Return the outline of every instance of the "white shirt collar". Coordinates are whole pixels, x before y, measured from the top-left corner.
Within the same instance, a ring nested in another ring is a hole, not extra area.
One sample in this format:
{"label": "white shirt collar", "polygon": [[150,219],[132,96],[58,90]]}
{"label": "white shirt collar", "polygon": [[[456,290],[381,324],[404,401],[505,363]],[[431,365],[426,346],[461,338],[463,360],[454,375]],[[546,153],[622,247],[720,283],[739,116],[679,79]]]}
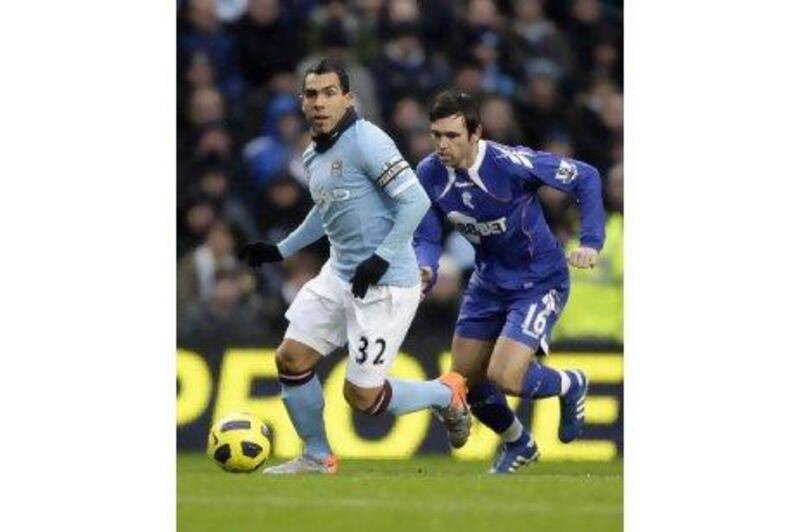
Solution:
{"label": "white shirt collar", "polygon": [[471,180],[484,191],[488,193],[487,189],[480,177],[478,171],[481,166],[486,153],[487,146],[485,140],[478,140],[478,152],[475,160],[472,165],[467,171],[468,174]]}
{"label": "white shirt collar", "polygon": [[[467,169],[467,173],[470,179],[480,188],[485,192],[489,192],[479,176],[478,171],[484,159],[486,151],[486,142],[483,140],[478,140],[478,152],[475,160],[469,169]],[[452,187],[456,179],[455,169],[449,166],[445,166],[448,173],[448,182],[444,190],[439,196],[439,198],[443,197]]]}

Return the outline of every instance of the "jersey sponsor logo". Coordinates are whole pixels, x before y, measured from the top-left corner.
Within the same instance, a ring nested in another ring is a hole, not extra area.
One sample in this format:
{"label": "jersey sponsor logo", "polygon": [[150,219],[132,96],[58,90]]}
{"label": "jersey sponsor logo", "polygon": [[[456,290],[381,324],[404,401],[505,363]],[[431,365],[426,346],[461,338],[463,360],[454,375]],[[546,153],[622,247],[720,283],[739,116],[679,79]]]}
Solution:
{"label": "jersey sponsor logo", "polygon": [[344,188],[335,189],[331,190],[330,197],[330,201],[342,201],[346,200],[350,198],[350,190]]}
{"label": "jersey sponsor logo", "polygon": [[330,172],[330,177],[338,177],[342,175],[343,163],[341,159],[337,159],[331,163]]}
{"label": "jersey sponsor logo", "polygon": [[322,205],[327,202],[331,202],[344,201],[349,199],[351,195],[350,190],[345,188],[338,188],[327,191],[320,187],[312,190],[312,198],[317,204]]}
{"label": "jersey sponsor logo", "polygon": [[555,175],[555,179],[565,184],[571,183],[577,176],[578,172],[576,164],[565,159],[561,159],[559,167]]}
{"label": "jersey sponsor logo", "polygon": [[458,188],[474,187],[475,185],[473,182],[469,181],[463,182],[465,181],[457,181],[453,183],[455,187]]}
{"label": "jersey sponsor logo", "polygon": [[506,217],[484,222],[480,222],[473,218],[457,211],[452,211],[447,214],[447,218],[466,239],[474,243],[480,243],[482,237],[505,233],[507,229]]}
{"label": "jersey sponsor logo", "polygon": [[464,204],[472,209],[475,209],[475,207],[472,203],[472,196],[470,192],[463,192],[462,195],[462,201]]}

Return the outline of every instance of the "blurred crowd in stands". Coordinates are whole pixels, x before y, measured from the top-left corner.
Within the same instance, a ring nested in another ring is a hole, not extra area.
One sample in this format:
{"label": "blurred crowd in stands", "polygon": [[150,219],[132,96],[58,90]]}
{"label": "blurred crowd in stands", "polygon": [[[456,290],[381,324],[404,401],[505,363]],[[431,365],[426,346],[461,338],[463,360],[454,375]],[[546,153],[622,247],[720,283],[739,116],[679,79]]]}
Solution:
{"label": "blurred crowd in stands", "polygon": [[[350,0],[179,0],[177,15],[177,259],[178,343],[223,340],[246,345],[277,340],[284,330],[283,312],[301,286],[316,273],[327,257],[327,243],[324,239],[281,264],[254,271],[237,262],[235,250],[244,240],[261,239],[276,243],[301,222],[312,205],[300,155],[311,140],[297,100],[301,72],[315,59],[325,55],[347,65],[358,112],[386,130],[412,165],[432,151],[427,119],[427,101],[439,89],[454,86],[481,97],[484,138],[581,159],[596,166],[603,176],[609,238],[596,271],[573,273],[573,295],[555,337],[622,341],[623,82],[622,1],[578,0]],[[454,322],[464,281],[472,266],[472,249],[458,234],[448,236],[439,282],[420,310]],[[567,248],[573,243],[580,217],[571,197],[546,188],[540,195],[552,228]]]}

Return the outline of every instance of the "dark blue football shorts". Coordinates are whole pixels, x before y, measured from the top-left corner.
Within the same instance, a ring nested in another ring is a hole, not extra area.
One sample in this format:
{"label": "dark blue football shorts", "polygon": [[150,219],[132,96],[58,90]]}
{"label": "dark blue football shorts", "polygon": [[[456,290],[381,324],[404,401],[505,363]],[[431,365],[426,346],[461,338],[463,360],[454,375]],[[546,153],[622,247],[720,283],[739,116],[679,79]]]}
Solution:
{"label": "dark blue football shorts", "polygon": [[536,351],[540,350],[546,355],[549,350],[548,344],[552,329],[565,306],[569,295],[569,276],[558,276],[552,281],[518,289],[503,288],[481,280],[477,275],[473,275],[465,292],[455,331],[456,335],[467,338],[489,341],[495,340],[501,336],[526,344]]}

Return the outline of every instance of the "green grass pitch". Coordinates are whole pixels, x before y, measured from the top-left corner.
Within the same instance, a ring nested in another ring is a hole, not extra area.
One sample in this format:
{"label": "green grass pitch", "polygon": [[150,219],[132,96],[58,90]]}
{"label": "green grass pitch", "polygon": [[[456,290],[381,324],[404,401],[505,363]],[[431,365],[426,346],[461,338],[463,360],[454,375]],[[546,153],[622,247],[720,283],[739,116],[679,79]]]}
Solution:
{"label": "green grass pitch", "polygon": [[468,531],[604,532],[622,530],[622,463],[546,462],[526,467],[513,476],[491,476],[486,473],[488,463],[459,461],[446,457],[422,456],[403,461],[342,460],[338,474],[333,476],[267,477],[258,471],[251,474],[231,474],[223,471],[203,454],[179,453],[177,463],[177,506],[178,530],[187,532],[325,531],[349,531],[372,530],[381,532]]}

